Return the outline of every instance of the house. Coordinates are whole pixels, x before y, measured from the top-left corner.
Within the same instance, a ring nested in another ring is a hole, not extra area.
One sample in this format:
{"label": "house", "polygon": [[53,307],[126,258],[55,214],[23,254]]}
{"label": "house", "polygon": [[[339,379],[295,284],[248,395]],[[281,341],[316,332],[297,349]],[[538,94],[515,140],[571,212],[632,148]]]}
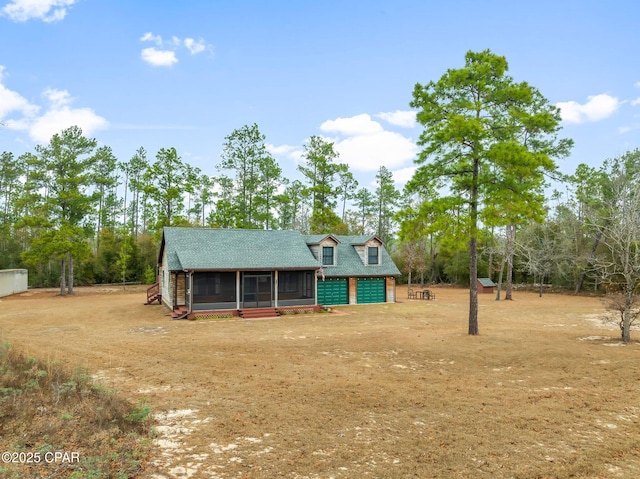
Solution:
{"label": "house", "polygon": [[477,283],[478,293],[483,294],[483,293],[490,294],[494,292],[494,287],[497,285],[489,278],[477,278]]}
{"label": "house", "polygon": [[245,230],[165,227],[163,233],[158,259],[158,282],[147,291],[147,305],[156,299],[171,309],[173,317],[194,317],[202,315],[239,315],[244,317],[267,316],[289,311],[318,310],[320,305],[365,303],[395,301],[395,276],[400,274],[377,237],[339,237],[332,235],[304,236],[294,231],[268,230]]}
{"label": "house", "polygon": [[395,302],[396,297],[395,278],[400,276],[400,272],[386,250],[381,240],[376,236],[339,236],[331,235],[309,235],[305,238],[315,258],[322,263],[322,269],[317,291],[319,304],[325,305],[356,304],[371,303]]}

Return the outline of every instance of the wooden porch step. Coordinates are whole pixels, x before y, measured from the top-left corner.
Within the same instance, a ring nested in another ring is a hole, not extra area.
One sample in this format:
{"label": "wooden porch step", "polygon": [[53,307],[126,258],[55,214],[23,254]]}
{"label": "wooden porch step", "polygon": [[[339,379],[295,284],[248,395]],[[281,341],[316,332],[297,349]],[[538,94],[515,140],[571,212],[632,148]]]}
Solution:
{"label": "wooden porch step", "polygon": [[186,306],[182,305],[178,306],[176,306],[171,313],[172,320],[173,319],[180,319],[185,317],[188,313]]}
{"label": "wooden porch step", "polygon": [[151,295],[147,300],[148,301],[143,304],[147,305],[151,304],[155,301],[158,301],[159,305],[161,301],[161,294]]}
{"label": "wooden porch step", "polygon": [[144,304],[147,305],[152,304],[156,299],[160,305],[161,301],[160,285],[158,281],[148,288],[146,292],[147,300]]}
{"label": "wooden porch step", "polygon": [[265,318],[272,317],[278,317],[279,315],[277,308],[249,308],[245,309],[240,309],[240,316],[245,319]]}

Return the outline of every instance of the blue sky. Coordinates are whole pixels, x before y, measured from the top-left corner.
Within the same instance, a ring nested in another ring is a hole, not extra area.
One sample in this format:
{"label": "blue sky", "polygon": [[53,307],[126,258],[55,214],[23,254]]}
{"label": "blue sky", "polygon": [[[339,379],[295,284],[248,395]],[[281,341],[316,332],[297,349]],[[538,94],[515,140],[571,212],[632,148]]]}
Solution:
{"label": "blue sky", "polygon": [[20,154],[48,141],[52,134],[74,124],[112,149],[120,161],[127,161],[141,145],[152,160],[161,147],[175,147],[182,159],[210,174],[215,174],[225,136],[244,125],[257,123],[288,178],[300,177],[295,170],[304,141],[314,134],[334,140],[342,162],[348,162],[361,185],[370,186],[380,164],[392,169],[399,186],[411,176],[420,130],[409,107],[413,85],[439,79],[447,69],[463,67],[465,52],[488,49],[507,58],[512,78],[532,84],[551,102],[563,108],[563,136],[575,139],[572,156],[558,162],[563,172],[572,173],[579,162],[599,166],[603,160],[640,146],[640,3],[633,1],[430,1],[426,0],[362,1],[136,0],[0,0],[0,122],[0,150]]}

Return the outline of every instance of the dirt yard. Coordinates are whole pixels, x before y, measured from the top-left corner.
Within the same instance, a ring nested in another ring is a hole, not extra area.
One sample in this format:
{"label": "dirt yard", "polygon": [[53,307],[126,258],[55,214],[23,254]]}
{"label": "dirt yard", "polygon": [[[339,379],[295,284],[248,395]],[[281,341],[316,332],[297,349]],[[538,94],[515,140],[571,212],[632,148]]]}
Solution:
{"label": "dirt yard", "polygon": [[0,300],[0,339],[43,359],[60,360],[71,367],[86,366],[98,381],[136,402],[147,397],[156,416],[158,472],[148,473],[150,478],[514,478],[640,478],[640,344],[621,345],[617,327],[599,324],[604,305],[596,298],[550,295],[539,298],[534,293],[516,292],[512,302],[496,302],[493,295],[480,295],[479,337],[467,336],[468,292],[460,289],[438,288],[436,301],[407,300],[404,287],[398,287],[399,304],[339,307],[333,313],[293,315],[269,320],[219,320],[171,321],[162,305],[144,306],[144,289],[79,288],[73,297],[58,297],[54,291],[33,291]]}

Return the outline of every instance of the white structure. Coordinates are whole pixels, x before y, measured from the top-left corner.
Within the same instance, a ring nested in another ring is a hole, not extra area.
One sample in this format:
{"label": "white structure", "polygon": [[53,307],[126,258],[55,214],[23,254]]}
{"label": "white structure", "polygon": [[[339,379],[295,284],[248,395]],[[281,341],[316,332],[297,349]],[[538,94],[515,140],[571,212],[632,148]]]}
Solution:
{"label": "white structure", "polygon": [[25,269],[10,269],[8,270],[0,270],[0,297],[11,295],[17,293],[26,292],[28,288],[28,271]]}

